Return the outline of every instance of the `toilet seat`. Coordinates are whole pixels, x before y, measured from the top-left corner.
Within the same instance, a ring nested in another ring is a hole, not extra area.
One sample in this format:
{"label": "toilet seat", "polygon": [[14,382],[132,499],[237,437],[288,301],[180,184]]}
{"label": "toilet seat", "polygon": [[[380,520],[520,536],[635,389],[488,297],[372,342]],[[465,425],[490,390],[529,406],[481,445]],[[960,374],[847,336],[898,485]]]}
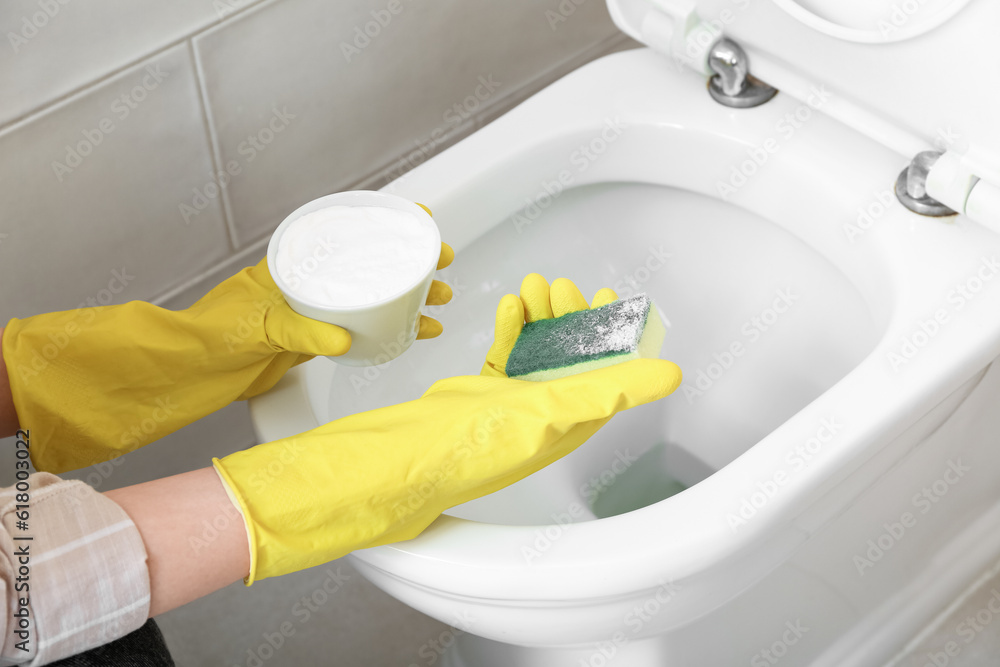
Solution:
{"label": "toilet seat", "polygon": [[[930,32],[949,20],[965,8],[970,0],[953,0],[946,3],[937,13],[925,18],[921,21],[911,21],[917,25],[904,25],[909,23],[914,10],[908,7],[904,9],[896,5],[893,11],[887,11],[881,19],[876,21],[876,28],[865,29],[842,24],[811,11],[794,0],[771,0],[780,8],[807,26],[832,37],[852,42],[881,44],[907,40]],[[844,3],[827,3],[825,8],[836,13],[842,13]],[[862,5],[846,3],[848,7],[848,15],[860,13]]]}
{"label": "toilet seat", "polygon": [[[588,642],[632,604],[675,582],[672,600],[643,630],[644,637],[681,626],[713,610],[772,571],[907,453],[921,433],[932,432],[941,421],[917,422],[945,400],[944,417],[974,388],[977,376],[1000,352],[1000,290],[984,290],[932,334],[914,357],[895,365],[889,354],[900,351],[941,308],[952,309],[948,294],[971,277],[1000,247],[996,236],[963,218],[944,223],[912,214],[891,200],[875,223],[853,239],[845,228],[891,184],[906,158],[817,111],[805,103],[811,118],[767,157],[768,166],[731,194],[728,202],[772,222],[827,259],[861,294],[877,334],[866,356],[845,376],[736,459],[684,493],[627,514],[573,525],[538,564],[527,568],[520,547],[533,541],[538,526],[494,525],[445,515],[415,540],[355,553],[357,565],[368,577],[400,599],[447,622],[454,601],[474,607],[482,620],[475,634],[524,645],[570,645]],[[602,156],[574,175],[572,186],[629,182],[657,184],[717,197],[722,183],[771,137],[783,136],[773,120],[777,115],[802,113],[803,103],[783,94],[759,109],[733,110],[718,106],[704,92],[704,77],[680,68],[647,48],[606,57],[569,75],[494,122],[390,185],[394,193],[429,203],[443,235],[459,252],[540,194],[570,155],[616,122],[626,128]],[[253,403],[254,421],[264,441],[291,434],[330,417],[332,366],[322,358],[293,369],[266,400]],[[726,517],[770,480],[793,447],[821,436],[820,429],[848,415],[822,465],[806,469],[735,532]],[[556,614],[573,622],[547,623]],[[518,609],[516,624],[506,613]]]}

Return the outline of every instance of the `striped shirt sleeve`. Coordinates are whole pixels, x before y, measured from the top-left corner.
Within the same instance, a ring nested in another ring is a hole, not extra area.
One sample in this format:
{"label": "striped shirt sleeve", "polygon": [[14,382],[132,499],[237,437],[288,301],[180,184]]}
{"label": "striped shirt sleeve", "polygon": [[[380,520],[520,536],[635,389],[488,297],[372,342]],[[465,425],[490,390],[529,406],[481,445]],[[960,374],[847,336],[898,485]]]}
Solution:
{"label": "striped shirt sleeve", "polygon": [[149,614],[150,591],[145,549],[136,526],[118,505],[83,482],[63,480],[49,473],[36,473],[27,478],[28,507],[16,487],[0,489],[0,621],[0,665],[27,664],[32,667],[47,664],[112,641],[135,630],[145,623]]}

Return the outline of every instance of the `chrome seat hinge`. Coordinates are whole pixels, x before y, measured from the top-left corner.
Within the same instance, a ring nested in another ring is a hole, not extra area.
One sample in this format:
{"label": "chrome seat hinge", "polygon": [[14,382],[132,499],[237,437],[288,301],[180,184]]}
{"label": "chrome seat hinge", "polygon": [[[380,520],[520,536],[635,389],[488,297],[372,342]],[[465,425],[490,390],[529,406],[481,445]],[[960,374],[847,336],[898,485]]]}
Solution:
{"label": "chrome seat hinge", "polygon": [[694,0],[651,0],[650,5],[653,9],[645,14],[640,24],[641,40],[655,50],[710,78],[708,91],[714,99],[724,105],[737,108],[748,108],[760,105],[772,99],[778,91],[749,74],[749,57],[737,43],[723,35],[721,21],[703,21],[696,12],[697,4]]}

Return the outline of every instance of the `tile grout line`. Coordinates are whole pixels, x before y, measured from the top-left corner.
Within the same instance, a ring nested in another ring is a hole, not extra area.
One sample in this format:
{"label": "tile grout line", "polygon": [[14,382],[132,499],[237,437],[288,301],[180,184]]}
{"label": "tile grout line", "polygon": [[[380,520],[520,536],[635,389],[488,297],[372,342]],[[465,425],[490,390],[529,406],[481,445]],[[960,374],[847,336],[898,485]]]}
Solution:
{"label": "tile grout line", "polygon": [[238,248],[236,231],[229,194],[228,187],[218,182],[218,176],[224,168],[218,136],[216,131],[214,118],[209,104],[205,73],[193,38],[188,41],[189,51],[193,66],[202,118],[213,169],[211,180],[216,183],[221,203],[223,222],[226,228],[231,252],[235,252]]}
{"label": "tile grout line", "polygon": [[90,93],[91,91],[126,72],[160,56],[171,49],[236,19],[256,8],[268,4],[274,4],[282,0],[258,0],[245,7],[234,10],[232,14],[220,19],[218,18],[157,48],[147,52],[134,59],[117,66],[86,82],[59,95],[40,106],[34,107],[0,124],[0,136],[21,126],[28,124],[49,113]]}
{"label": "tile grout line", "polygon": [[[244,263],[248,266],[255,264],[263,257],[263,252],[266,248],[270,235],[269,234],[250,243],[237,251],[233,254],[218,261],[212,266],[179,284],[164,291],[148,301],[154,305],[165,307],[168,302],[183,297],[185,292],[198,288],[198,298],[205,295],[213,287],[235,273],[235,267]],[[247,258],[252,258],[248,263]]]}
{"label": "tile grout line", "polygon": [[[581,50],[511,91],[501,96],[465,122],[449,131],[435,142],[434,150],[419,163],[396,174],[395,166],[406,162],[407,156],[413,153],[413,149],[405,149],[398,155],[381,166],[368,172],[363,176],[350,182],[349,186],[353,188],[366,187],[381,187],[405,175],[409,170],[430,159],[494,120],[555,81],[594,59],[611,52],[617,46],[631,40],[625,33],[609,36]],[[419,149],[424,138],[431,143],[427,136],[412,141]],[[387,176],[393,177],[386,181]]]}
{"label": "tile grout line", "polygon": [[[435,147],[435,151],[426,157],[426,161],[460,141],[561,77],[573,71],[582,65],[609,52],[629,39],[625,34],[609,36],[565,59],[545,72],[500,98],[468,122],[457,128]],[[201,289],[209,288],[232,272],[231,267],[266,247],[270,237],[268,233],[240,247],[234,245],[234,253],[218,262],[215,266],[202,271],[184,282],[161,293],[152,302],[158,305],[180,297],[183,293],[205,282]],[[386,186],[385,174],[393,172],[393,168],[414,151],[405,148],[401,153],[363,176],[348,183],[344,189],[358,189],[362,187],[380,188]],[[393,181],[409,172],[413,167],[393,176]]]}
{"label": "tile grout line", "polygon": [[536,93],[585,64],[611,52],[615,48],[631,39],[623,33],[611,35],[577,52],[545,71],[537,75],[525,84],[507,93],[476,115],[476,129],[480,129]]}
{"label": "tile grout line", "polygon": [[408,156],[420,151],[421,139],[412,140],[417,148],[403,150],[397,156],[349,183],[349,187],[353,189],[380,188],[404,176],[410,171],[472,134],[477,128],[475,117],[451,129],[434,142],[433,150],[418,163],[402,170],[394,169],[401,163],[405,163]]}
{"label": "tile grout line", "polygon": [[148,53],[138,59],[116,68],[85,84],[59,96],[42,106],[33,109],[15,118],[0,126],[0,135],[18,130],[22,126],[32,123],[39,118],[56,111],[88,95],[95,90],[132,70],[160,57],[172,49],[182,44],[187,38],[186,37],[171,42],[158,49]]}

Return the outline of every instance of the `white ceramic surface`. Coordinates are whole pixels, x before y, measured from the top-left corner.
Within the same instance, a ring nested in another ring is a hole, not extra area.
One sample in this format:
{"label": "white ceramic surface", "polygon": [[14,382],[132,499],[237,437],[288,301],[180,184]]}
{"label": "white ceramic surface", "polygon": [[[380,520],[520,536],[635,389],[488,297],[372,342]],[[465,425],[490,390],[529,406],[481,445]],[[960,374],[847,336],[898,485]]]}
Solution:
{"label": "white ceramic surface", "polygon": [[[494,303],[529,271],[572,278],[589,294],[602,286],[641,287],[659,303],[672,323],[663,352],[685,370],[685,384],[667,400],[619,416],[578,451],[506,490],[450,511],[415,540],[355,553],[358,569],[391,595],[441,620],[472,619],[446,665],[577,666],[609,659],[628,666],[752,664],[777,644],[788,665],[879,665],[978,575],[1000,546],[978,538],[995,527],[1000,488],[991,404],[1000,387],[989,366],[1000,352],[999,238],[965,219],[928,219],[905,211],[887,191],[907,159],[814,110],[790,133],[781,123],[803,105],[783,94],[756,110],[719,107],[705,93],[704,80],[646,49],[608,56],[570,75],[391,185],[396,194],[423,197],[458,256],[449,277],[457,285],[455,302],[440,312],[446,334],[425,348],[368,376],[313,361],[296,369],[251,408],[261,439],[280,437],[349,413],[413,398],[439,377],[476,371],[489,344]],[[642,504],[638,488],[625,486],[624,513],[596,512],[586,486],[622,460],[652,452],[659,472],[690,487],[664,500]],[[918,516],[912,498],[971,464],[945,502]],[[900,540],[891,536],[905,511],[919,517]],[[888,530],[893,543],[858,566]]]}
{"label": "white ceramic surface", "polygon": [[[269,271],[290,307],[301,315],[340,326],[348,330],[351,335],[351,348],[346,354],[330,358],[338,364],[352,366],[369,366],[387,363],[407,350],[416,339],[419,329],[421,311],[432,283],[440,252],[440,235],[432,217],[420,206],[407,199],[387,193],[370,191],[350,191],[331,194],[304,204],[287,216],[275,230],[268,245],[267,260]],[[376,206],[406,211],[429,223],[434,235],[435,253],[428,260],[427,268],[419,279],[402,292],[373,303],[349,307],[334,307],[308,299],[289,289],[276,267],[276,255],[283,233],[299,219],[306,215],[331,206]]]}

